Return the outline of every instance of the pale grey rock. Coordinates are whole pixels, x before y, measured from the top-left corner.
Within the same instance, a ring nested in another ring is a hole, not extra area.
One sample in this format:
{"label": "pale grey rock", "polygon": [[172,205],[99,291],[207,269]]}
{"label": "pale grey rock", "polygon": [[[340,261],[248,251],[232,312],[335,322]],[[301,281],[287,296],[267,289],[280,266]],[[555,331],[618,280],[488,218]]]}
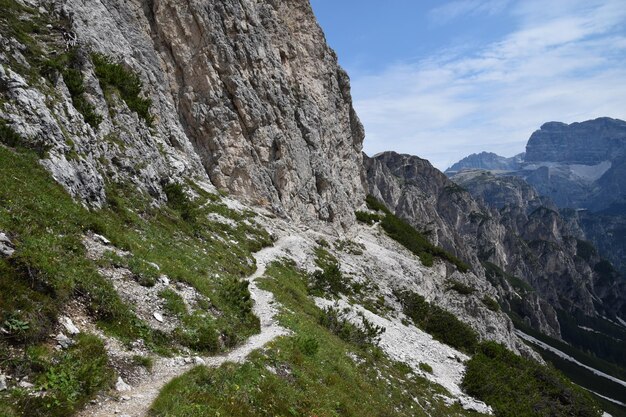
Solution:
{"label": "pale grey rock", "polygon": [[155,312],[154,311],[153,316],[157,321],[162,323],[164,320],[164,319],[161,313],[157,312]]}
{"label": "pale grey rock", "polygon": [[76,335],[81,332],[80,331],[73,322],[70,318],[64,316],[60,317],[59,321],[65,329],[70,335]]}
{"label": "pale grey rock", "polygon": [[64,334],[60,333],[55,336],[55,339],[60,347],[63,349],[66,349],[72,346],[75,342]]}
{"label": "pale grey rock", "polygon": [[0,374],[0,392],[3,391],[7,390],[8,386],[6,380],[6,376],[2,374]]}
{"label": "pale grey rock", "polygon": [[18,383],[18,387],[26,389],[32,389],[34,386],[35,385],[25,380],[23,380]]}
{"label": "pale grey rock", "polygon": [[115,386],[116,391],[121,392],[127,392],[132,390],[132,387],[125,382],[121,377],[118,377]]}
{"label": "pale grey rock", "polygon": [[13,255],[15,251],[14,247],[11,241],[5,233],[1,232],[0,233],[0,257],[9,257]]}
{"label": "pale grey rock", "polygon": [[196,365],[206,365],[206,361],[200,357],[199,356],[195,356],[193,359],[193,363]]}
{"label": "pale grey rock", "polygon": [[[363,129],[351,105],[348,76],[337,64],[336,54],[328,47],[307,1],[273,2],[210,1],[202,5],[188,0],[178,2],[126,0],[102,0],[96,1],[71,0],[55,2],[58,10],[74,16],[73,25],[81,43],[123,62],[139,74],[153,103],[154,114],[158,116],[150,132],[119,102],[120,114],[113,119],[103,113],[105,120],[95,135],[99,139],[125,125],[129,133],[121,140],[132,148],[128,156],[112,151],[104,154],[119,159],[122,166],[113,169],[122,176],[130,161],[146,161],[151,169],[133,173],[137,185],[159,195],[159,180],[185,175],[197,177],[209,176],[214,184],[249,202],[262,205],[296,220],[320,219],[348,225],[353,221],[353,210],[364,195],[360,178]],[[174,163],[162,164],[163,157],[153,155],[158,143],[169,154],[178,154],[182,172],[168,175]],[[97,108],[107,108],[87,62],[85,74],[90,80],[88,89]],[[62,159],[50,168],[62,182],[68,183],[76,175],[60,176],[70,165]]]}

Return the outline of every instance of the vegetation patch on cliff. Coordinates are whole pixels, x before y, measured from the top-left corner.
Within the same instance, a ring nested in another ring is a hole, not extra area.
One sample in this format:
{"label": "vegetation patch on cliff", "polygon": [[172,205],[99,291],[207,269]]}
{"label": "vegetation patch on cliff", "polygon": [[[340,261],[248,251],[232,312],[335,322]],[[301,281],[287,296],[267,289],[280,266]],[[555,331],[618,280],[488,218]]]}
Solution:
{"label": "vegetation patch on cliff", "polygon": [[[380,225],[390,237],[398,242],[410,251],[417,255],[425,266],[433,266],[434,258],[436,257],[449,262],[456,266],[459,271],[464,272],[469,271],[470,267],[465,263],[445,250],[430,243],[426,237],[409,224],[395,215],[382,203],[373,196],[369,195],[366,198],[367,206],[372,210],[384,213],[380,218]],[[366,216],[357,214],[357,219],[366,223],[373,223],[376,219],[372,215]]]}
{"label": "vegetation patch on cliff", "polygon": [[431,335],[436,339],[455,348],[468,353],[472,353],[475,349],[478,343],[478,335],[466,324],[462,322],[454,315],[446,311],[439,307],[427,302],[423,296],[408,290],[401,290],[393,292],[402,306],[403,313],[413,321],[415,325]]}
{"label": "vegetation patch on cliff", "polygon": [[555,370],[528,359],[516,355],[503,346],[493,342],[484,342],[479,345],[476,353],[468,363],[463,385],[467,393],[490,404],[498,417],[555,416],[599,417],[601,413],[588,393],[573,384]]}

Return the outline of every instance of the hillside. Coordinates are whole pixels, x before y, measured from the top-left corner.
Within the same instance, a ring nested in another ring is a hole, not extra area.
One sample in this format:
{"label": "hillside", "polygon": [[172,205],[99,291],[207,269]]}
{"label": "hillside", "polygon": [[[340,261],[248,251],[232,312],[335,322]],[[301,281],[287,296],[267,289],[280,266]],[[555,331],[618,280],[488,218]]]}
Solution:
{"label": "hillside", "polygon": [[[0,416],[352,416],[601,415],[608,406],[545,364],[516,326],[521,322],[557,338],[564,335],[559,312],[574,313],[568,302],[581,304],[581,320],[601,313],[616,318],[624,299],[613,281],[596,285],[588,267],[595,257],[580,262],[565,235],[566,222],[546,209],[527,216],[534,229],[518,227],[538,239],[541,262],[529,262],[529,254],[515,252],[507,232],[516,219],[494,214],[422,159],[389,153],[371,160],[360,152],[365,133],[352,106],[349,80],[326,41],[307,0],[212,1],[72,0],[0,0],[0,205]],[[606,360],[611,378],[624,381],[619,366]],[[505,258],[527,275],[509,276]],[[538,271],[544,268],[554,282],[541,282]],[[607,396],[620,398],[619,388],[611,386]]]}

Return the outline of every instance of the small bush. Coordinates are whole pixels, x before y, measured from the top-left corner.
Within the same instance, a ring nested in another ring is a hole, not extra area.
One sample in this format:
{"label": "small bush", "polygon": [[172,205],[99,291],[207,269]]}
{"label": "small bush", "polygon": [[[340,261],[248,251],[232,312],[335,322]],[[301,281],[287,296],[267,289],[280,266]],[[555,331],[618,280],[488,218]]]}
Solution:
{"label": "small bush", "polygon": [[326,307],[320,314],[318,323],[325,327],[344,341],[348,342],[360,347],[365,347],[371,345],[377,345],[382,334],[385,330],[384,328],[376,325],[361,316],[362,326],[355,325],[345,318],[339,310],[331,307]]}
{"label": "small bush", "polygon": [[319,295],[330,294],[337,296],[342,293],[348,293],[349,289],[345,283],[339,267],[337,264],[331,264],[320,270],[316,270],[311,276],[311,283],[310,290],[312,294]]}
{"label": "small bush", "polygon": [[449,280],[448,283],[447,288],[448,290],[452,290],[460,294],[465,295],[469,295],[475,292],[476,290],[472,287],[465,284],[459,281],[455,280]]}
{"label": "small bush", "polygon": [[427,363],[423,362],[420,362],[418,366],[419,366],[419,369],[426,372],[431,373],[433,372],[433,368]]}
{"label": "small bush", "polygon": [[164,186],[163,188],[168,200],[168,205],[172,208],[180,213],[182,219],[190,223],[194,223],[196,216],[195,206],[184,191],[182,186],[177,183],[171,183]]}
{"label": "small bush", "polygon": [[370,225],[374,225],[373,224],[382,220],[382,216],[373,213],[361,211],[356,211],[355,214],[357,221]]}
{"label": "small bush", "polygon": [[311,357],[316,355],[319,349],[319,344],[318,340],[312,337],[297,337],[295,340],[300,351],[306,355]]}
{"label": "small bush", "polygon": [[154,361],[152,357],[139,355],[134,355],[132,358],[132,362],[134,366],[137,366],[142,367],[149,371],[151,371],[154,365]]}
{"label": "small bush", "polygon": [[496,312],[500,311],[500,306],[498,302],[492,298],[488,296],[484,296],[482,300],[483,304],[490,310]]}
{"label": "small bush", "polygon": [[142,88],[142,84],[140,79],[137,75],[120,64],[113,62],[110,58],[100,54],[93,54],[92,57],[96,74],[103,90],[113,88],[119,91],[121,97],[127,105],[130,110],[135,112],[150,126],[153,121],[153,117],[150,113],[150,108],[153,102],[149,99],[140,98]]}
{"label": "small bush", "polygon": [[138,258],[133,256],[128,259],[128,267],[133,274],[134,279],[141,285],[145,287],[153,287],[156,283],[157,280],[160,275],[159,269],[158,269],[153,265]]}
{"label": "small bush", "polygon": [[20,400],[18,406],[24,415],[35,416],[61,416],[70,415],[84,404],[97,392],[112,383],[114,372],[109,366],[106,351],[101,340],[94,335],[80,334],[77,338],[77,343],[66,351],[59,354],[52,362],[45,373],[38,378],[37,385],[41,388],[46,390],[46,396],[34,398],[27,396]]}
{"label": "small bush", "polygon": [[219,335],[216,329],[215,320],[211,317],[205,314],[196,311],[194,314],[187,316],[183,319],[184,327],[175,329],[175,334],[181,343],[186,346],[199,352],[212,353],[218,352],[220,348],[219,339]]}
{"label": "small bush", "polygon": [[478,342],[478,337],[475,331],[466,324],[462,322],[454,315],[437,306],[430,304],[420,295],[407,290],[403,291],[396,291],[395,295],[402,306],[404,314],[408,317],[420,328],[430,334],[436,339],[451,346],[466,352],[470,353],[474,351]]}
{"label": "small bush", "polygon": [[164,309],[168,312],[174,316],[179,317],[183,317],[188,313],[186,305],[182,297],[170,288],[162,290],[157,294],[164,300]]}
{"label": "small bush", "polygon": [[463,387],[468,394],[486,402],[494,408],[496,416],[509,417],[558,416],[599,417],[601,413],[587,392],[568,381],[557,371],[530,360],[516,355],[501,345],[494,342],[483,342],[478,347],[477,352],[467,364],[467,368],[463,383]]}

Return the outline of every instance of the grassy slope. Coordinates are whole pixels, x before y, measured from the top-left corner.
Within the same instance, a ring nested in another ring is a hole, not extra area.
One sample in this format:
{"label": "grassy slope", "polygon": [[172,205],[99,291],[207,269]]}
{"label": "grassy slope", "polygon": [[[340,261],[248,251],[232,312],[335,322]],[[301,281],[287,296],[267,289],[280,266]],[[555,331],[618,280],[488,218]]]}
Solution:
{"label": "grassy slope", "polygon": [[[134,315],[133,308],[122,301],[110,283],[98,273],[96,262],[88,260],[81,238],[89,230],[105,235],[118,247],[129,251],[138,274],[148,273],[147,262],[154,262],[172,279],[189,283],[211,300],[212,307],[222,311],[218,318],[208,318],[201,322],[194,316],[184,317],[183,326],[177,333],[184,344],[199,350],[214,350],[218,348],[217,339],[220,332],[231,346],[258,331],[258,320],[251,314],[249,302],[244,302],[248,289],[237,280],[254,270],[252,252],[270,243],[268,235],[257,227],[248,225],[241,220],[252,218],[251,214],[233,212],[219,202],[217,197],[204,193],[195,201],[186,201],[186,219],[181,218],[180,203],[172,202],[171,207],[151,208],[147,197],[137,196],[137,192],[122,185],[111,184],[108,191],[109,203],[104,210],[90,211],[72,200],[38,163],[37,156],[30,151],[11,150],[0,145],[0,230],[8,234],[15,245],[16,251],[12,258],[0,260],[0,325],[7,331],[0,336],[0,368],[18,377],[28,376],[41,389],[58,380],[49,370],[56,356],[44,348],[60,314],[68,300],[79,299],[108,333],[126,342],[141,338],[155,351],[165,353],[176,349],[171,336],[151,329]],[[67,391],[65,397],[56,399],[58,413],[48,410],[44,415],[67,415],[71,404],[78,405],[93,392],[88,390]],[[0,404],[14,404],[17,410],[28,410],[29,415],[38,415],[39,411],[23,393],[14,390],[0,394]],[[209,221],[206,216],[211,211],[239,221],[236,228]],[[198,335],[206,333],[207,328],[214,330],[212,340],[204,341]]]}
{"label": "grassy slope", "polygon": [[[346,342],[320,324],[320,311],[309,297],[307,291],[307,277],[288,264],[274,264],[268,270],[262,285],[273,293],[284,308],[280,318],[280,323],[293,331],[293,336],[280,338],[265,350],[255,352],[244,365],[226,364],[218,369],[199,368],[173,381],[164,389],[152,407],[152,416],[183,416],[187,417],[211,415],[234,416],[420,416],[428,415],[420,406],[426,407],[430,415],[452,416],[472,415],[456,406],[448,407],[434,395],[445,391],[441,388],[414,374],[404,365],[390,361],[373,345],[357,345]],[[356,362],[349,355],[360,358]],[[416,397],[421,405],[412,399]]]}

